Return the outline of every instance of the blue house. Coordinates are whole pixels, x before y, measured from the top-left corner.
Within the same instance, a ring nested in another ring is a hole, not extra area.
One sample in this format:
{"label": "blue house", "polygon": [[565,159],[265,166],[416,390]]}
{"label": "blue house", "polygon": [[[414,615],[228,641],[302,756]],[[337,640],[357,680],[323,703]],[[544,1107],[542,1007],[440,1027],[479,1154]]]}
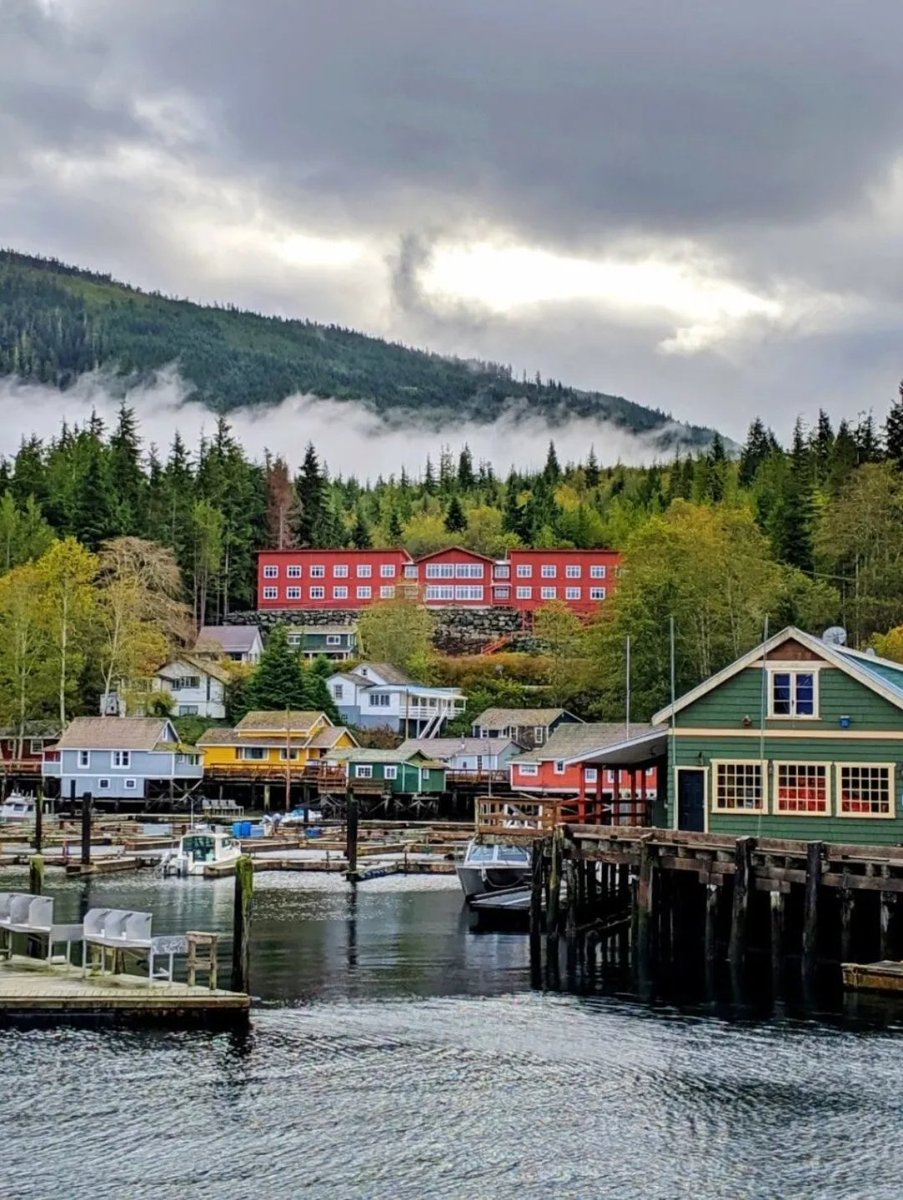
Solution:
{"label": "blue house", "polygon": [[46,783],[59,780],[59,796],[79,798],[89,792],[98,801],[143,801],[165,796],[176,797],[183,795],[203,778],[202,756],[194,747],[181,745],[176,729],[167,717],[81,717],[72,720],[58,741],[46,749],[43,756],[43,776]]}

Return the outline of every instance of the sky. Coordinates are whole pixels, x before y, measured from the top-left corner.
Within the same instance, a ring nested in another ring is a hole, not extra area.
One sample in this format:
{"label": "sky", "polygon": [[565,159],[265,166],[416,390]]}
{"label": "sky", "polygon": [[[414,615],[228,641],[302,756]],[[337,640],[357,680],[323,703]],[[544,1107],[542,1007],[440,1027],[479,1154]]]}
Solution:
{"label": "sky", "polygon": [[786,438],[798,414],[811,424],[821,406],[835,419],[871,410],[882,420],[903,372],[900,350],[903,248],[903,89],[898,85],[903,9],[896,1],[808,0],[557,0],[189,0],[0,0],[0,245],[60,258],[165,293],[340,324],[441,352],[511,363],[515,370],[621,395],[741,439],[755,413]]}

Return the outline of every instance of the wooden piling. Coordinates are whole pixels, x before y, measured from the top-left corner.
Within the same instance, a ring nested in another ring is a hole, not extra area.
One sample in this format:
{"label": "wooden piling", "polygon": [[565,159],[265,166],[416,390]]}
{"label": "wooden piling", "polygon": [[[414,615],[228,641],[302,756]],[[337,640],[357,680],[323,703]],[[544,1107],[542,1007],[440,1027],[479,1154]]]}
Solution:
{"label": "wooden piling", "polygon": [[562,874],[562,837],[560,829],[556,829],[551,840],[548,878],[549,892],[546,913],[546,970],[550,980],[554,982],[557,978],[559,967],[559,941],[560,893]]}
{"label": "wooden piling", "polygon": [[770,948],[771,968],[773,981],[779,980],[782,968],[784,947],[785,902],[784,893],[778,889],[769,893],[770,901]]}
{"label": "wooden piling", "polygon": [[705,907],[704,942],[704,957],[706,965],[713,964],[715,960],[717,932],[717,923],[720,889],[717,884],[707,883],[706,888]]}
{"label": "wooden piling", "polygon": [[895,893],[883,891],[879,895],[879,956],[881,960],[890,960],[893,956],[893,952],[891,932],[891,924],[894,904],[896,899]]}
{"label": "wooden piling", "polygon": [[819,889],[822,869],[823,843],[819,842],[807,842],[806,876],[804,902],[802,943],[803,965],[805,971],[813,970],[816,960],[818,929],[818,909]]}
{"label": "wooden piling", "polygon": [[253,861],[249,855],[241,855],[235,864],[235,877],[233,915],[233,944],[231,985],[234,992],[248,993],[249,989],[250,973],[250,927],[253,891]]}
{"label": "wooden piling", "polygon": [[752,880],[752,852],[756,844],[756,838],[746,836],[737,839],[735,854],[735,867],[728,957],[731,964],[738,967],[745,959],[748,923],[748,910],[750,887]]}
{"label": "wooden piling", "polygon": [[577,865],[571,853],[567,858],[564,864],[564,870],[567,887],[567,905],[565,927],[567,971],[569,976],[574,976],[577,965],[577,913],[579,902]]}
{"label": "wooden piling", "polygon": [[35,827],[33,845],[36,855],[41,855],[43,848],[43,784],[39,782],[36,789],[35,820]]}
{"label": "wooden piling", "polygon": [[537,838],[532,842],[531,863],[531,890],[529,939],[532,986],[537,986],[541,983],[542,951],[541,933],[542,929],[543,882],[544,866],[543,841]]}
{"label": "wooden piling", "polygon": [[653,853],[648,836],[641,838],[639,852],[639,867],[635,902],[636,918],[636,949],[639,964],[647,965],[651,954],[651,935],[655,896],[655,865]]}
{"label": "wooden piling", "polygon": [[81,863],[83,867],[90,866],[91,858],[91,828],[92,806],[92,795],[89,791],[82,795],[81,828]]}
{"label": "wooden piling", "polygon": [[358,850],[358,807],[356,797],[348,791],[346,801],[346,855],[349,874],[356,871]]}
{"label": "wooden piling", "polygon": [[29,892],[33,895],[38,896],[42,895],[44,874],[44,857],[40,854],[35,854],[29,860]]}
{"label": "wooden piling", "polygon": [[839,903],[840,909],[840,962],[850,962],[852,955],[852,938],[854,911],[854,890],[848,886],[846,871],[840,891]]}

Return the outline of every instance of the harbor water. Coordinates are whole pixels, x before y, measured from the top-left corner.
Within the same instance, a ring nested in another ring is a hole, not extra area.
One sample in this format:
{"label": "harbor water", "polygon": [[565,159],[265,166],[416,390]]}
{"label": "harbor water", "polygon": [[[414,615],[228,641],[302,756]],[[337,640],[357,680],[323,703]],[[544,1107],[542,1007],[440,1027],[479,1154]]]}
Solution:
{"label": "harbor water", "polygon": [[[865,1018],[833,1008],[691,995],[640,1002],[625,979],[594,995],[531,991],[527,939],[520,933],[471,933],[456,882],[445,877],[384,878],[351,891],[339,876],[269,875],[257,878],[252,941],[252,989],[259,1001],[246,1032],[62,1026],[0,1030],[0,1127],[7,1132],[0,1162],[2,1200],[272,1200],[306,1195],[319,1200],[536,1200],[786,1199],[897,1200],[903,1172],[903,1011]],[[146,874],[79,881],[48,879],[60,920],[76,919],[85,904],[148,909],[157,932],[231,928],[232,881],[162,880]],[[0,888],[20,888],[22,877],[0,877]]]}

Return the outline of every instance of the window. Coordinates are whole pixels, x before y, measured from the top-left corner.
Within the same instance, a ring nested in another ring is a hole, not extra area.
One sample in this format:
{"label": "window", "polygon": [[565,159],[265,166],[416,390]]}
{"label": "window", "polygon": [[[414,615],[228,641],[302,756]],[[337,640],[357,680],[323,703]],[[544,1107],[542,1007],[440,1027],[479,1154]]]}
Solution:
{"label": "window", "polygon": [[596,783],[598,776],[598,768],[585,768],[584,777],[586,783]]}
{"label": "window", "polygon": [[774,812],[789,815],[828,815],[830,811],[828,783],[828,770],[826,765],[811,763],[804,764],[776,763],[774,785]]}
{"label": "window", "polygon": [[540,588],[541,599],[546,600],[554,600],[557,595],[557,589],[554,587],[549,587],[548,586]]}
{"label": "window", "polygon": [[567,600],[574,601],[578,601],[581,599],[582,591],[580,587],[567,587],[565,590],[565,596]]}
{"label": "window", "polygon": [[343,699],[344,689],[342,684],[335,684],[333,687],[333,696],[336,701],[339,701]]}
{"label": "window", "polygon": [[348,599],[348,586],[335,586],[332,591],[333,599]]}
{"label": "window", "polygon": [[764,792],[763,767],[761,762],[722,762],[713,763],[715,785],[714,790],[713,809],[717,811],[730,812],[764,811]]}
{"label": "window", "polygon": [[770,674],[770,717],[811,718],[817,717],[817,673],[811,670],[772,670]]}
{"label": "window", "polygon": [[395,597],[395,587],[391,585],[384,585],[380,587],[380,599],[391,599]]}
{"label": "window", "polygon": [[263,599],[274,600],[278,598],[278,588],[273,586],[265,586],[263,589]]}
{"label": "window", "polygon": [[369,564],[364,564],[358,563],[356,569],[356,574],[358,578],[370,578],[372,575],[372,566]]}
{"label": "window", "polygon": [[341,635],[326,635],[326,645],[331,646],[340,646],[342,641]]}
{"label": "window", "polygon": [[605,579],[607,576],[607,567],[604,565],[590,565],[590,579]]}
{"label": "window", "polygon": [[286,574],[288,578],[301,578],[302,574],[302,567],[299,565],[288,565]]}
{"label": "window", "polygon": [[544,744],[546,735],[545,727],[541,726],[538,726],[533,729],[534,742],[536,746]]}
{"label": "window", "polygon": [[565,765],[564,760],[556,760],[554,764],[554,773],[557,775],[563,775],[565,772]]}
{"label": "window", "polygon": [[455,565],[455,574],[457,578],[483,579],[484,575],[484,565],[480,563],[459,563]]}
{"label": "window", "polygon": [[518,769],[521,775],[526,776],[538,776],[538,765],[534,763],[525,763],[523,764],[518,764]]}
{"label": "window", "polygon": [[171,688],[173,691],[182,690],[199,689],[200,685],[200,676],[195,675],[193,676],[184,676],[174,679],[171,683]]}
{"label": "window", "polygon": [[29,745],[29,752],[32,754],[38,754],[43,752],[43,739],[31,739]]}
{"label": "window", "polygon": [[482,601],[484,596],[484,588],[481,586],[468,586],[457,586],[454,590],[456,600]]}
{"label": "window", "polygon": [[862,817],[893,817],[893,767],[889,765],[854,765],[838,764],[838,815]]}
{"label": "window", "polygon": [[394,578],[396,575],[396,568],[394,564],[382,564],[380,567],[380,576],[383,578]]}
{"label": "window", "polygon": [[368,702],[370,707],[389,707],[391,698],[388,693],[369,693]]}
{"label": "window", "polygon": [[302,644],[302,635],[298,633],[291,633],[287,635],[287,644],[290,646],[297,647]]}
{"label": "window", "polygon": [[[196,754],[177,754],[175,760],[177,765],[181,765],[196,766],[200,765],[200,756]],[[134,781],[131,779],[124,780],[126,788],[132,786]]]}
{"label": "window", "polygon": [[454,600],[454,587],[445,585],[427,585],[425,592],[425,596],[426,600]]}
{"label": "window", "polygon": [[495,564],[493,573],[496,579],[507,580],[510,578],[510,566],[507,564]]}
{"label": "window", "polygon": [[453,578],[455,574],[455,565],[451,563],[429,563],[426,567],[426,579],[445,578]]}
{"label": "window", "polygon": [[236,757],[241,760],[248,761],[262,761],[266,759],[267,752],[265,747],[247,746],[249,747],[239,747],[236,751]]}
{"label": "window", "polygon": [[541,578],[555,578],[557,573],[556,565],[552,564],[543,564],[541,567]]}
{"label": "window", "polygon": [[348,564],[336,564],[333,568],[333,574],[334,578],[348,578],[349,570]]}
{"label": "window", "polygon": [[310,575],[314,578],[325,578],[325,565],[313,565],[310,569]]}
{"label": "window", "polygon": [[581,577],[582,567],[578,564],[566,564],[565,571],[566,578],[574,579],[578,579]]}
{"label": "window", "polygon": [[301,598],[301,588],[297,586],[289,586],[286,590],[286,598],[290,600],[296,600]]}
{"label": "window", "polygon": [[373,775],[373,768],[371,765],[357,764],[355,768],[355,777],[362,779],[370,779]]}
{"label": "window", "polygon": [[372,595],[372,588],[369,586],[359,586],[356,590],[356,595],[357,599],[370,599]]}
{"label": "window", "polygon": [[532,578],[532,566],[528,564],[518,564],[516,571],[517,578]]}
{"label": "window", "polygon": [[296,761],[298,757],[298,750],[293,748],[287,750],[284,746],[280,751],[279,757],[281,761]]}
{"label": "window", "polygon": [[398,769],[396,765],[386,765],[384,768],[384,779],[388,781],[397,779]]}
{"label": "window", "polygon": [[605,601],[607,592],[605,587],[590,587],[589,592],[590,600],[597,601]]}
{"label": "window", "polygon": [[109,778],[99,778],[97,782],[98,782],[98,790],[110,790],[110,782]]}
{"label": "window", "polygon": [[499,587],[495,589],[495,596],[497,600],[510,600],[510,587],[505,586],[503,587]]}
{"label": "window", "polygon": [[528,600],[532,599],[532,587],[526,587],[520,586],[516,588],[516,598],[520,600]]}
{"label": "window", "polygon": [[263,571],[264,578],[271,579],[278,578],[278,565],[265,565]]}
{"label": "window", "polygon": [[125,790],[137,790],[137,781],[134,777],[130,777],[123,780],[123,786]]}
{"label": "window", "polygon": [[178,705],[178,716],[196,716],[199,712],[199,705],[183,704]]}
{"label": "window", "polygon": [[312,600],[321,600],[325,598],[325,587],[321,586],[311,586],[309,593],[309,598]]}
{"label": "window", "polygon": [[85,769],[90,766],[90,751],[86,750],[78,750],[78,768]]}
{"label": "window", "polygon": [[404,567],[404,576],[408,579],[417,579],[418,575],[418,569],[416,564],[406,564]]}

